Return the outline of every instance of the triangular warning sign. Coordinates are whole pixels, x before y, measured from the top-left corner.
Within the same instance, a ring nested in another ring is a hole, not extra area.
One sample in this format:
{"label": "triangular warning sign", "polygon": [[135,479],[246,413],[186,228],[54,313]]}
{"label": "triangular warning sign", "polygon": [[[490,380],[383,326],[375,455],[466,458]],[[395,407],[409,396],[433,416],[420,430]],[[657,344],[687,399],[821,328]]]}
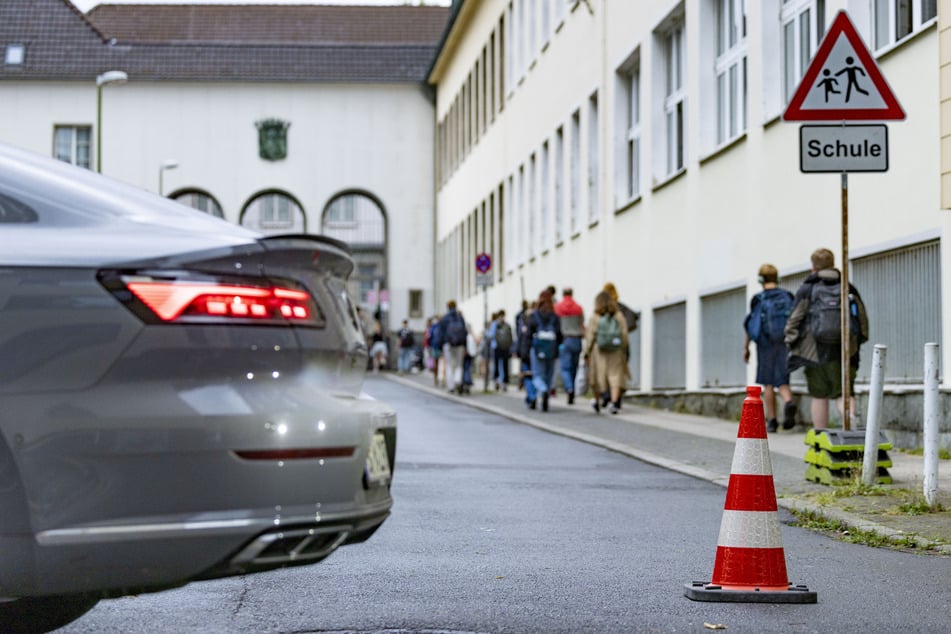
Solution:
{"label": "triangular warning sign", "polygon": [[785,121],[903,120],[906,116],[877,65],[845,11],[840,11],[822,41],[810,65],[783,115]]}

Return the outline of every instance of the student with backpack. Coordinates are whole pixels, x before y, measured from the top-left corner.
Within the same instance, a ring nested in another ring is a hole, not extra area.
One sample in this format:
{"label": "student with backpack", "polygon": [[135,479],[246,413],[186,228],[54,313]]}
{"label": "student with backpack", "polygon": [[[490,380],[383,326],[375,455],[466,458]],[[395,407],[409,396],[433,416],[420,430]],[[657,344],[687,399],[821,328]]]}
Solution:
{"label": "student with backpack", "polygon": [[778,287],[778,271],[774,265],[767,263],[759,267],[758,280],[764,290],[752,298],[749,312],[744,321],[745,336],[743,361],[749,363],[751,341],[756,343],[757,361],[756,382],[764,386],[763,401],[766,409],[767,429],[770,433],[777,431],[779,424],[776,417],[776,391],[778,391],[784,403],[783,429],[788,430],[794,428],[797,409],[789,383],[789,373],[786,362],[785,327],[793,305],[793,295],[788,291]]}
{"label": "student with backpack", "polygon": [[440,343],[445,361],[445,378],[448,391],[463,394],[464,390],[463,375],[463,368],[468,332],[468,327],[454,300],[450,300],[447,304],[447,313],[440,319],[439,326]]}
{"label": "student with backpack", "polygon": [[[834,255],[829,249],[819,248],[811,254],[812,271],[795,294],[792,311],[785,328],[785,342],[789,349],[788,368],[790,372],[805,366],[808,393],[812,397],[811,412],[815,429],[827,429],[829,416],[828,404],[830,399],[836,399],[840,414],[843,410],[842,396],[841,337],[841,274],[834,266]],[[849,385],[853,387],[859,364],[859,347],[868,340],[869,322],[865,306],[856,288],[849,283],[849,322],[848,346],[850,365]],[[850,411],[855,413],[854,398],[850,400]]]}
{"label": "student with backpack", "polygon": [[508,386],[510,361],[514,339],[513,328],[505,321],[505,310],[498,310],[492,331],[494,347],[495,377],[496,390],[507,391]]}
{"label": "student with backpack", "polygon": [[573,289],[567,286],[563,291],[563,299],[554,305],[554,310],[560,321],[561,330],[564,338],[559,353],[559,364],[563,383],[567,396],[567,405],[573,405],[575,396],[575,378],[578,368],[584,333],[584,316],[582,307],[573,299]]}
{"label": "student with backpack", "polygon": [[[550,392],[559,347],[562,342],[562,336],[559,318],[554,312],[551,292],[546,289],[540,295],[535,309],[531,315],[526,317],[526,337],[530,344],[530,354],[532,378],[535,394],[541,395],[541,411],[548,411]],[[526,401],[529,409],[535,409],[537,397]]]}
{"label": "student with backpack", "polygon": [[410,372],[413,354],[415,349],[415,339],[413,331],[409,326],[408,320],[404,319],[398,334],[399,349],[398,356],[398,372],[402,375]]}
{"label": "student with backpack", "polygon": [[[636,330],[639,321],[640,313],[635,311],[619,300],[618,292],[615,286],[612,282],[606,282],[603,287],[603,291],[609,294],[612,300],[625,318],[627,332],[630,333]],[[607,407],[611,401],[610,391],[604,386],[601,396],[601,407]],[[630,351],[628,346],[624,349],[626,362],[630,360]],[[630,370],[628,369],[626,375],[630,381]]]}
{"label": "student with backpack", "polygon": [[629,379],[629,372],[626,353],[628,346],[628,327],[625,317],[608,291],[601,291],[595,298],[594,311],[585,330],[586,334],[583,351],[589,374],[589,381],[596,397],[590,403],[597,414],[601,409],[600,395],[606,390],[609,394],[610,414],[617,414],[621,407],[621,395]]}

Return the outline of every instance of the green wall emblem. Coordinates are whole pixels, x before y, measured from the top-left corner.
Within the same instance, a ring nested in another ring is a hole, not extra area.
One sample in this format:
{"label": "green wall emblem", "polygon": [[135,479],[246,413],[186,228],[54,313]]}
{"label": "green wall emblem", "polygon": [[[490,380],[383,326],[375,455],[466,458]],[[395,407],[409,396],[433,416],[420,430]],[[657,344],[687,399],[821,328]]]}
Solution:
{"label": "green wall emblem", "polygon": [[259,156],[263,159],[272,161],[284,159],[287,155],[287,133],[290,123],[277,119],[272,118],[259,121],[255,124],[258,130],[259,142]]}

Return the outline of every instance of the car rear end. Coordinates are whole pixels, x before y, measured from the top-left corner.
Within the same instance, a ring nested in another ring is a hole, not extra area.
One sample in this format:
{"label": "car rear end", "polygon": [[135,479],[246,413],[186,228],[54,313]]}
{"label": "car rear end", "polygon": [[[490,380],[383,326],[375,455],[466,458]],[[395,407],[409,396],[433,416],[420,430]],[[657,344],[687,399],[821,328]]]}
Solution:
{"label": "car rear end", "polygon": [[345,290],[353,262],[344,244],[313,236],[266,238],[124,187],[53,171],[18,154],[0,152],[0,206],[29,221],[0,223],[0,502],[0,597],[99,592],[106,594],[167,587],[192,580],[318,561],[341,545],[366,540],[388,516],[392,502],[389,491],[396,439],[396,417],[392,409],[361,394],[367,351],[355,311]]}

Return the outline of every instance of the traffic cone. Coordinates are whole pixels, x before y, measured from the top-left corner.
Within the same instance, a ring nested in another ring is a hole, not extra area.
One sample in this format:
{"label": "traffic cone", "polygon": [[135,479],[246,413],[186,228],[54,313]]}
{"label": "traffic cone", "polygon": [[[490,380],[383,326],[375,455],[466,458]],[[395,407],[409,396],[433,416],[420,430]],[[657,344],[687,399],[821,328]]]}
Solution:
{"label": "traffic cone", "polygon": [[763,408],[759,386],[749,386],[743,406],[721,525],[714,569],[711,581],[685,584],[685,595],[692,600],[727,602],[816,603],[817,595],[803,586],[790,584],[787,576]]}

